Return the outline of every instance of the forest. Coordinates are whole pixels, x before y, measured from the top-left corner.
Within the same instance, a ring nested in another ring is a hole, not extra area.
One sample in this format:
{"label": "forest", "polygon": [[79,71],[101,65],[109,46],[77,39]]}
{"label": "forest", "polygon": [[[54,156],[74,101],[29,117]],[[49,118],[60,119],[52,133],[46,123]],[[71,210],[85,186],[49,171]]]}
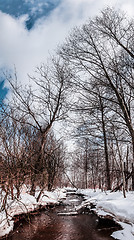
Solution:
{"label": "forest", "polygon": [[[38,202],[42,192],[45,188],[49,191],[56,187],[71,186],[78,188],[86,188],[116,191],[123,189],[124,198],[127,190],[134,190],[134,122],[133,118],[134,112],[134,28],[133,19],[128,18],[124,13],[110,8],[105,8],[95,19],[90,19],[80,27],[75,27],[62,45],[58,46],[55,52],[55,55],[50,57],[46,64],[44,63],[37,67],[33,76],[29,76],[29,83],[25,86],[19,81],[16,68],[13,73],[5,73],[5,78],[9,85],[10,91],[8,99],[1,103],[0,112],[0,174],[1,196],[3,196],[1,208],[6,210],[8,196],[19,199],[21,187],[25,184],[30,187],[30,194],[34,196],[36,187],[40,186],[40,191],[37,197]],[[72,142],[75,142],[73,151],[68,149]],[[66,141],[69,141],[68,147]]]}

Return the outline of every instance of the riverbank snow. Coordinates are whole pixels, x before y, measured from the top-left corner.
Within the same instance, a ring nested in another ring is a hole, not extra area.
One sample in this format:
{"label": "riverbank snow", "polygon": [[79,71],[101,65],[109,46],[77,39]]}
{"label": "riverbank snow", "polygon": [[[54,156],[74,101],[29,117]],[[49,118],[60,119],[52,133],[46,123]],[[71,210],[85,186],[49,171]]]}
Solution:
{"label": "riverbank snow", "polygon": [[90,189],[85,189],[87,190],[79,190],[76,192],[84,194],[85,201],[83,202],[83,206],[88,206],[89,208],[91,204],[96,206],[94,210],[97,214],[97,215],[101,217],[110,216],[117,222],[122,226],[123,230],[117,231],[112,234],[112,237],[119,240],[126,240],[126,239],[130,240],[134,240],[134,192],[130,192],[126,193],[127,197],[125,199],[123,196],[122,192],[111,192],[111,194],[108,190],[107,192],[102,192],[99,190],[94,191]]}
{"label": "riverbank snow", "polygon": [[[14,224],[13,217],[24,213],[28,213],[33,211],[39,209],[40,206],[44,206],[43,207],[49,204],[58,204],[61,200],[62,199],[66,197],[66,191],[63,189],[57,189],[54,191],[53,192],[43,191],[40,198],[38,202],[37,203],[37,199],[36,199],[39,193],[39,189],[36,190],[35,197],[30,195],[28,192],[28,188],[25,186],[24,185],[19,198],[20,199],[17,199],[11,200],[11,196],[8,197],[8,200],[6,206],[6,211],[1,209],[0,216],[0,237],[7,235],[13,230]],[[1,197],[1,203],[2,201],[2,195]],[[0,203],[0,208],[2,207]]]}
{"label": "riverbank snow", "polygon": [[[128,198],[124,198],[122,192],[116,192],[110,193],[109,191],[105,192],[102,192],[99,190],[94,191],[90,189],[84,190],[79,190],[78,189],[76,193],[84,194],[85,201],[80,206],[76,207],[76,210],[79,211],[79,209],[85,206],[89,208],[91,204],[95,206],[94,210],[100,217],[104,217],[109,216],[111,217],[122,226],[123,230],[117,231],[112,234],[112,237],[119,240],[134,240],[134,192],[129,192],[126,194]],[[66,197],[66,191],[63,189],[57,189],[53,192],[43,191],[40,198],[39,202],[37,202],[37,198],[40,189],[37,189],[34,197],[30,195],[26,186],[23,186],[19,199],[11,200],[11,196],[8,197],[7,206],[6,205],[7,212],[1,209],[0,216],[0,237],[4,236],[8,234],[13,230],[14,224],[13,217],[20,214],[25,213],[31,212],[37,209],[41,206],[45,206],[48,204],[56,204]],[[2,203],[2,196],[1,201]]]}

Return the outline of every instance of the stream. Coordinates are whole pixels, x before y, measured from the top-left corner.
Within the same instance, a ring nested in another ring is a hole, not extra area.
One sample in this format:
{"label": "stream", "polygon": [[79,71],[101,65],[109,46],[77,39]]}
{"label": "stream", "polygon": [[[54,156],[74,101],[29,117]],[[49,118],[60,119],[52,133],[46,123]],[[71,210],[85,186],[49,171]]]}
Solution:
{"label": "stream", "polygon": [[109,240],[114,239],[110,235],[114,231],[111,229],[98,229],[97,224],[99,219],[94,214],[88,213],[76,215],[75,206],[77,206],[82,202],[83,198],[73,193],[68,193],[66,198],[61,205],[55,207],[44,211],[42,211],[38,214],[33,215],[30,219],[24,219],[16,223],[14,230],[6,239],[11,240]]}

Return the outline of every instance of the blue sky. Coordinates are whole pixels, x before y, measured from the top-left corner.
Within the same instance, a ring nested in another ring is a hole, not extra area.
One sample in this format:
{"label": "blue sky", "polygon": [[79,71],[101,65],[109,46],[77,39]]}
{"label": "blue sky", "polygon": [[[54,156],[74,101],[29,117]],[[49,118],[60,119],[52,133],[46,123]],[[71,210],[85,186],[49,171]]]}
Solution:
{"label": "blue sky", "polygon": [[[24,22],[25,26],[29,32],[34,26],[35,22],[39,19],[43,17],[48,17],[51,12],[57,7],[60,2],[60,0],[54,0],[56,1],[48,0],[45,1],[41,0],[32,1],[20,0],[1,0],[0,3],[0,10],[1,12],[9,15],[16,18],[16,19],[19,18],[24,15],[27,14],[27,18]],[[1,80],[0,83],[0,101],[2,101],[4,99],[8,92],[8,88],[4,87],[4,80]]]}
{"label": "blue sky", "polygon": [[8,89],[6,88],[4,88],[4,81],[1,81],[0,84],[0,102],[3,101],[3,100],[5,97],[8,91]]}
{"label": "blue sky", "polygon": [[[12,72],[15,66],[17,70],[18,79],[24,84],[29,82],[27,75],[29,74],[33,75],[36,67],[40,65],[41,63],[46,61],[49,54],[53,55],[56,46],[64,42],[65,37],[67,37],[72,28],[77,25],[80,25],[85,22],[88,18],[96,15],[105,7],[109,4],[110,6],[114,6],[126,12],[131,16],[133,16],[134,9],[134,5],[133,0],[113,0],[109,1],[105,0],[0,0],[0,27],[1,31],[0,38],[0,69],[6,69]],[[7,93],[7,85],[6,81],[1,83],[0,84],[0,98],[4,98]]]}
{"label": "blue sky", "polygon": [[36,20],[44,16],[46,16],[47,17],[50,13],[52,11],[57,7],[61,0],[1,0],[0,3],[0,9],[2,12],[10,14],[12,16],[18,17],[25,14],[28,14],[28,18],[26,22],[26,27],[27,27],[29,31],[33,26]]}

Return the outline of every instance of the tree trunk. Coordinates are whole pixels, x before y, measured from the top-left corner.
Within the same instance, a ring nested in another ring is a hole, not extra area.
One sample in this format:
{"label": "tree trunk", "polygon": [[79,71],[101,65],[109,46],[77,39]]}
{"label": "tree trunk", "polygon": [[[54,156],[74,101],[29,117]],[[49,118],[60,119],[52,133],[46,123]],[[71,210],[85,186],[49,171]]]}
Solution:
{"label": "tree trunk", "polygon": [[126,198],[126,194],[125,190],[126,188],[125,175],[125,165],[122,160],[122,171],[123,185],[123,194],[124,198]]}
{"label": "tree trunk", "polygon": [[132,162],[132,191],[134,191],[134,164]]}
{"label": "tree trunk", "polygon": [[126,185],[126,189],[128,192],[128,182],[127,178],[128,174],[128,161],[129,151],[129,147],[127,145],[127,149],[126,160],[126,165],[124,166],[125,172]]}
{"label": "tree trunk", "polygon": [[87,147],[87,141],[86,143],[86,150],[85,163],[85,187],[87,190],[88,182],[88,175],[87,177],[88,173],[87,175],[88,171],[88,161],[87,157],[88,159],[87,150],[88,152]]}
{"label": "tree trunk", "polygon": [[106,132],[105,126],[104,115],[104,109],[102,101],[101,96],[100,97],[99,95],[100,99],[101,112],[102,124],[103,135],[104,141],[104,151],[105,155],[106,169],[107,186],[107,190],[111,190],[111,186],[110,175],[109,160],[108,153],[107,141]]}

